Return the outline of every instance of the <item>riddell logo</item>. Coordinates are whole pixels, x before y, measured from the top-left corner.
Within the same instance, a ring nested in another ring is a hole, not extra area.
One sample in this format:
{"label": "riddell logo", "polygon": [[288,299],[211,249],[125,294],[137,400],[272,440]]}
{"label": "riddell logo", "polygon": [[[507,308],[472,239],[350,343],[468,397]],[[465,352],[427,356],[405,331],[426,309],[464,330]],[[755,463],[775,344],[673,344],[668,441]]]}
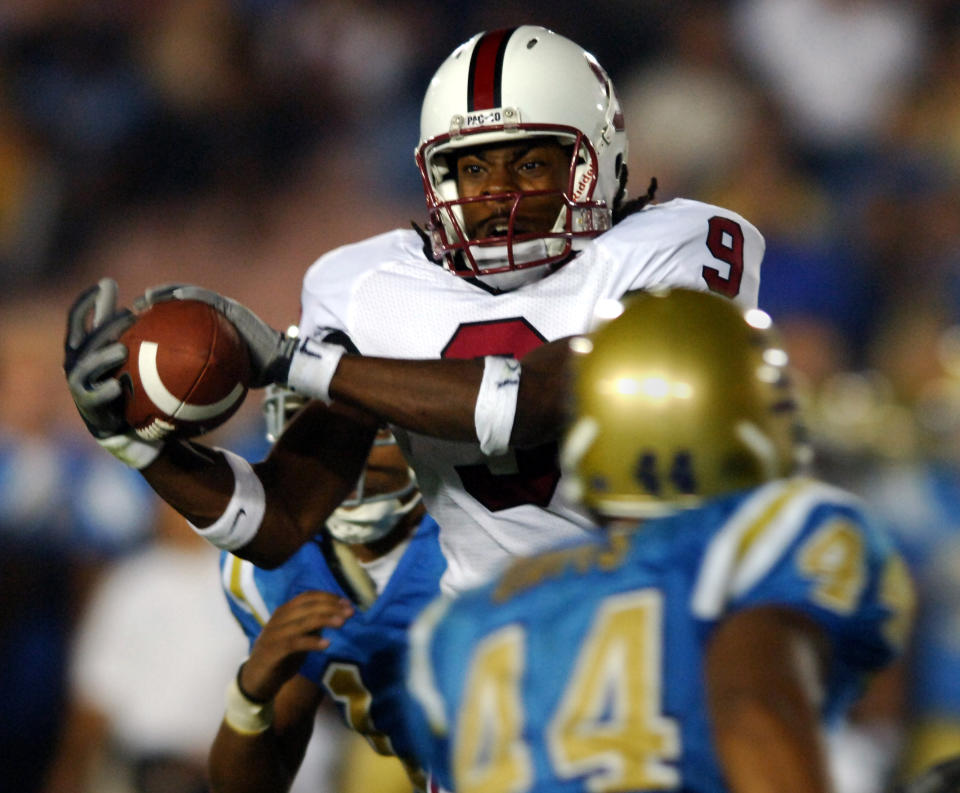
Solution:
{"label": "riddell logo", "polygon": [[574,194],[574,198],[578,200],[584,197],[593,181],[595,173],[591,165],[580,177],[575,186]]}

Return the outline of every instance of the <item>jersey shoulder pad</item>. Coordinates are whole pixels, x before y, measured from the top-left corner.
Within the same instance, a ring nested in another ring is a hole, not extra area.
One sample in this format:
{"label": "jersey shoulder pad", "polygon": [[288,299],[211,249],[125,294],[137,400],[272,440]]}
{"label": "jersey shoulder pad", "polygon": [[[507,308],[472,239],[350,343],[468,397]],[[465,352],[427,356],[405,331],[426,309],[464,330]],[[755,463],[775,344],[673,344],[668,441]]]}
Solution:
{"label": "jersey shoulder pad", "polygon": [[623,291],[648,288],[657,285],[668,285],[714,291],[731,298],[746,307],[756,307],[759,294],[760,268],[765,249],[765,241],[757,228],[740,214],[726,208],[687,199],[675,199],[662,204],[653,204],[629,216],[594,241],[602,255],[620,263],[628,280]]}
{"label": "jersey shoulder pad", "polygon": [[904,561],[896,551],[891,540],[865,508],[859,498],[837,487],[799,477],[760,488],[752,498],[748,498],[713,538],[705,554],[693,603],[698,616],[715,619],[724,611],[766,604],[786,606],[803,612],[816,621],[832,639],[836,654],[853,668],[875,668],[888,662],[905,644],[915,607],[913,587]]}
{"label": "jersey shoulder pad", "polygon": [[269,619],[273,610],[279,603],[270,601],[276,600],[275,588],[270,585],[269,577],[264,576],[268,571],[260,570],[251,562],[224,551],[220,559],[221,586],[231,611],[248,638],[254,639]]}
{"label": "jersey shoulder pad", "polygon": [[775,567],[801,535],[813,531],[816,525],[841,513],[845,520],[858,527],[870,525],[862,511],[862,502],[855,495],[805,476],[774,481],[738,497],[740,502],[727,518],[714,527],[703,554],[692,599],[693,612],[702,619],[716,619],[731,602],[742,596]]}
{"label": "jersey shoulder pad", "polygon": [[304,279],[304,290],[322,292],[327,288],[330,280],[348,280],[367,270],[376,268],[387,262],[414,257],[423,259],[422,242],[414,230],[395,229],[360,241],[340,246],[320,256],[309,268]]}
{"label": "jersey shoulder pad", "polygon": [[699,238],[712,217],[726,218],[739,224],[752,241],[765,247],[765,241],[756,226],[739,213],[720,206],[685,198],[676,198],[664,203],[654,203],[627,217],[601,236],[598,240],[629,240],[641,237],[646,241],[656,241],[663,245],[678,244],[691,237]]}
{"label": "jersey shoulder pad", "polygon": [[350,298],[360,279],[386,265],[398,262],[417,262],[424,265],[429,264],[423,256],[423,242],[414,230],[396,229],[363,240],[338,247],[322,255],[308,269],[303,281],[301,296],[301,335],[312,332],[318,328],[336,328],[346,331],[346,316]]}
{"label": "jersey shoulder pad", "polygon": [[406,580],[404,588],[409,590],[439,593],[439,580],[446,568],[447,562],[440,545],[439,538],[440,531],[439,526],[432,516],[425,514],[413,535],[407,549],[399,561],[394,575]]}
{"label": "jersey shoulder pad", "polygon": [[314,543],[307,543],[282,565],[270,570],[258,567],[251,562],[224,551],[220,558],[221,585],[231,610],[247,634],[252,637],[258,634],[269,619],[275,609],[295,595],[297,584],[306,574],[316,578],[319,586],[325,582],[324,573],[329,577],[329,569],[319,547]]}

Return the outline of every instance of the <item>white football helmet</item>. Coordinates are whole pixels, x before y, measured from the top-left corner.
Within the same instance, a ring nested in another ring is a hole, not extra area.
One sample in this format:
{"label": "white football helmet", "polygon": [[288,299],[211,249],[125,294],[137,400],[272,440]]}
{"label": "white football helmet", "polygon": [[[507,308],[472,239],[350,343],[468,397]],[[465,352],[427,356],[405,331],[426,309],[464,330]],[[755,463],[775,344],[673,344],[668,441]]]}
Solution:
{"label": "white football helmet", "polygon": [[[429,218],[428,229],[434,254],[450,271],[463,276],[481,276],[483,281],[502,289],[515,288],[548,272],[542,266],[563,260],[573,251],[577,239],[593,237],[611,227],[614,205],[625,197],[622,183],[627,151],[627,140],[621,108],[611,81],[594,57],[574,42],[541,26],[524,26],[478,34],[456,49],[440,67],[430,82],[421,111],[421,136],[415,155],[424,183]],[[491,200],[491,196],[464,198],[459,197],[453,156],[459,149],[481,145],[508,145],[547,135],[572,148],[569,178],[556,224],[548,233],[514,233],[514,217],[523,192],[504,194],[499,199],[513,201],[507,235],[470,240],[464,226],[462,205],[471,201]]]}
{"label": "white football helmet", "polygon": [[[366,491],[366,465],[359,476],[354,493],[340,504],[326,521],[326,528],[335,539],[348,544],[370,543],[385,536],[409,513],[420,503],[421,499],[413,470],[407,466],[407,477],[403,484],[396,489],[387,492],[372,494]],[[267,386],[263,406],[266,425],[266,437],[271,443],[276,441],[287,422],[307,402],[304,397],[282,386],[274,384]],[[396,438],[387,430],[381,430],[373,442],[375,446],[397,445]]]}

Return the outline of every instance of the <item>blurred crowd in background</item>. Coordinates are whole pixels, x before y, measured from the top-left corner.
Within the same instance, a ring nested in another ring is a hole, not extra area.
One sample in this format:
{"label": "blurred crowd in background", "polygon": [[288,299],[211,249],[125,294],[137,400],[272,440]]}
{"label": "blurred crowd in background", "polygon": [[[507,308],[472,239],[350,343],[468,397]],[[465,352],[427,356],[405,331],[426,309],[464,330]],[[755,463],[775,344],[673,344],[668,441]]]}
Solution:
{"label": "blurred crowd in background", "polygon": [[[136,567],[177,534],[149,491],[87,439],[62,380],[60,361],[65,312],[76,293],[105,274],[117,278],[125,303],[150,285],[178,280],[202,284],[245,302],[276,327],[297,322],[300,277],[316,256],[338,245],[426,217],[415,160],[420,104],[429,76],[454,46],[480,30],[526,23],[542,24],[574,39],[595,54],[618,86],[630,138],[631,195],[643,194],[651,177],[659,179],[658,201],[683,196],[722,204],[747,216],[767,238],[759,301],[779,323],[803,384],[823,474],[872,498],[897,533],[914,567],[922,599],[916,638],[906,671],[876,707],[877,744],[912,768],[947,750],[960,752],[960,485],[960,6],[952,0],[524,0],[445,0],[2,0],[0,12],[0,602],[0,791],[91,791],[87,766],[111,756],[128,770],[117,791],[193,791],[207,746],[171,715],[166,732],[120,717],[148,688],[147,715],[178,698],[196,706],[198,681],[213,692],[210,714],[185,708],[211,736],[219,722],[222,691],[244,649],[217,587],[215,556],[201,541],[181,563],[166,555],[154,564],[185,581],[196,554],[210,564],[210,609],[184,609],[160,582],[143,600],[155,608],[138,621],[178,666],[149,644],[103,636],[104,625],[123,623],[107,604],[150,578]],[[256,458],[265,452],[256,394],[216,440]],[[853,774],[841,793],[860,793],[870,774]],[[180,786],[170,786],[169,758],[179,762]],[[222,648],[212,637],[222,616]]]}

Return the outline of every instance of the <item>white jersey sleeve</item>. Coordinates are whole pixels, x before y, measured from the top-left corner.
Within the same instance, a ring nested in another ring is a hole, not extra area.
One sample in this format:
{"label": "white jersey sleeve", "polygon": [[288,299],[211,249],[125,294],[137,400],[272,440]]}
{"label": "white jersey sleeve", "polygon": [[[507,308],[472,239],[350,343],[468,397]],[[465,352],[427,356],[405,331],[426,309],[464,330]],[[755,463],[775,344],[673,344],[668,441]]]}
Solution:
{"label": "white jersey sleeve", "polygon": [[618,270],[622,277],[619,287],[622,293],[662,284],[716,292],[734,300],[746,308],[757,308],[761,265],[766,243],[756,227],[740,215],[725,208],[686,199],[676,199],[662,204],[654,204],[627,218],[597,240],[598,254],[620,263]]}
{"label": "white jersey sleeve", "polygon": [[351,317],[351,309],[357,306],[356,294],[366,280],[389,268],[394,259],[424,259],[421,248],[417,247],[418,238],[412,231],[394,230],[359,242],[334,249],[315,261],[304,277],[301,295],[301,315],[299,332],[301,337],[313,335],[319,330],[340,330],[351,336],[350,328],[356,317]]}

